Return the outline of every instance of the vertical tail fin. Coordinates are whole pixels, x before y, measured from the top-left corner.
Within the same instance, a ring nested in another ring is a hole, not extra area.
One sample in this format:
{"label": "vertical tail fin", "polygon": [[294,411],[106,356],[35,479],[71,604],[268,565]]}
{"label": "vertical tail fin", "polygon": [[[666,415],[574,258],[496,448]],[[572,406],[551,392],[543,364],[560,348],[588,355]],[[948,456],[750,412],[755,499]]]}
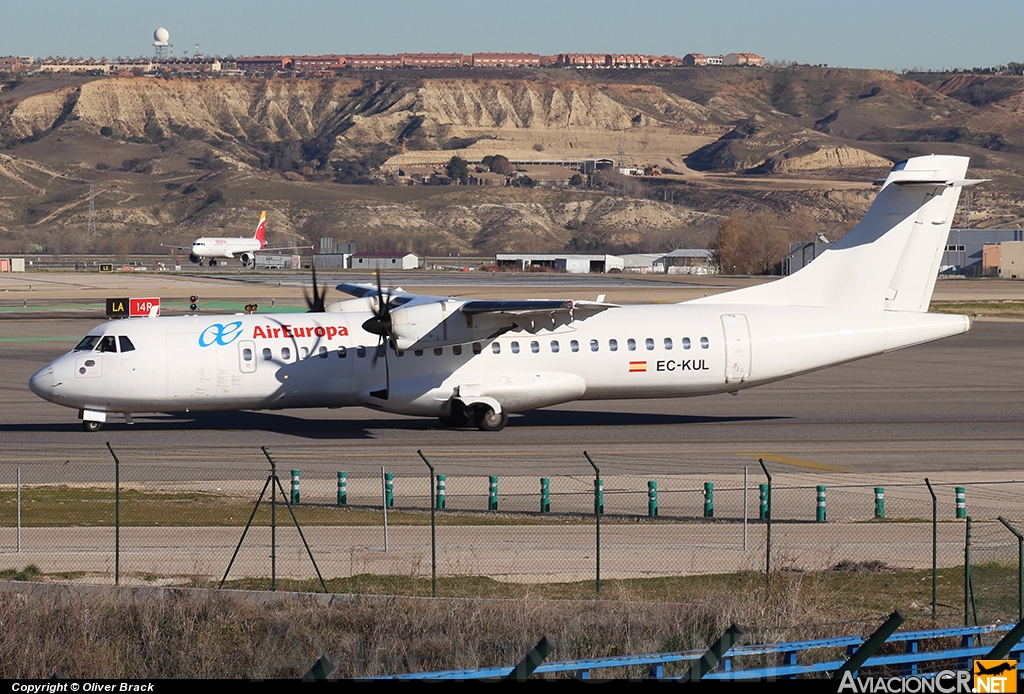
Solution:
{"label": "vertical tail fin", "polygon": [[267,243],[265,239],[266,211],[262,211],[260,219],[255,231],[254,238],[260,242],[260,249],[266,247]]}
{"label": "vertical tail fin", "polygon": [[792,275],[771,283],[700,300],[704,303],[738,303],[922,312],[928,309],[939,266],[962,187],[979,182],[964,180],[969,159],[961,156],[932,155],[913,158],[895,165],[885,180],[875,200],[862,221],[815,260]]}

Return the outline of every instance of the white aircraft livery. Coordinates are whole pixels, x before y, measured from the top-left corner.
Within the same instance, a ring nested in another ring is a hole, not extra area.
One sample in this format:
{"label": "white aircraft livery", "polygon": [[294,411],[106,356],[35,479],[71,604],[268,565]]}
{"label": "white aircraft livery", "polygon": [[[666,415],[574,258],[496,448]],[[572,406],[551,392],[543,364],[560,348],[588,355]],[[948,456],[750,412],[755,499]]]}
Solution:
{"label": "white aircraft livery", "polygon": [[58,358],[30,377],[30,390],[49,401],[77,410],[86,430],[95,431],[114,413],[131,422],[132,413],[360,406],[409,415],[438,417],[447,427],[472,424],[485,431],[501,430],[511,413],[578,400],[681,397],[733,392],[846,362],[966,332],[970,326],[968,317],[927,313],[941,258],[962,187],[980,181],[965,180],[968,158],[936,155],[914,158],[892,167],[864,220],[811,263],[790,276],[765,284],[673,305],[629,305],[567,300],[486,301],[411,295],[365,285],[341,284],[338,289],[356,297],[324,306],[319,296],[311,313],[264,315],[202,315],[134,318],[106,322],[91,330],[72,351]]}
{"label": "white aircraft livery", "polygon": [[246,266],[254,264],[256,251],[264,251],[309,248],[309,246],[296,246],[268,247],[265,239],[266,219],[267,212],[263,210],[253,237],[201,237],[195,240],[190,247],[172,246],[161,244],[167,247],[189,251],[189,259],[194,263],[203,264],[204,260],[208,261],[210,267],[215,267],[219,260],[239,259]]}

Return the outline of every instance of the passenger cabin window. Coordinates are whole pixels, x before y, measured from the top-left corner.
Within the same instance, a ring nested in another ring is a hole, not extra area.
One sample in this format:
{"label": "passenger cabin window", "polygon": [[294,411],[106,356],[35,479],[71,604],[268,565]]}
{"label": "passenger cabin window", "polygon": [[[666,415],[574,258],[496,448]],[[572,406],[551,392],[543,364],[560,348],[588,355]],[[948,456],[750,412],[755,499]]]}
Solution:
{"label": "passenger cabin window", "polygon": [[357,346],[356,350],[357,356],[357,357],[361,358],[365,358],[366,356],[366,350],[365,346]]}
{"label": "passenger cabin window", "polygon": [[309,348],[304,346],[300,348],[301,354],[301,358],[306,360],[309,356]]}
{"label": "passenger cabin window", "polygon": [[443,348],[438,347],[440,348],[434,348],[433,352],[435,356],[442,356],[443,354]]}
{"label": "passenger cabin window", "polygon": [[556,340],[552,340],[550,344],[550,348],[552,353],[558,353],[560,348],[559,342]]}
{"label": "passenger cabin window", "polygon": [[282,360],[286,362],[290,360],[291,354],[290,348],[284,347],[281,352]]}
{"label": "passenger cabin window", "polygon": [[414,355],[418,357],[424,356],[423,355],[424,353],[422,349],[418,350],[414,350]]}
{"label": "passenger cabin window", "polygon": [[492,352],[495,354],[500,354],[501,350],[500,344],[497,342],[493,342],[491,346]]}
{"label": "passenger cabin window", "polygon": [[318,350],[318,354],[321,359],[325,359],[328,358],[328,350],[326,346],[320,346]]}
{"label": "passenger cabin window", "polygon": [[378,358],[386,356],[386,348],[385,344],[379,344],[376,349],[376,355]]}
{"label": "passenger cabin window", "polygon": [[672,350],[673,348],[673,342],[672,338],[666,337],[663,342],[665,351],[666,350]]}
{"label": "passenger cabin window", "polygon": [[578,352],[579,350],[579,342],[576,340],[571,340],[570,344],[570,348],[572,352]]}
{"label": "passenger cabin window", "polygon": [[339,346],[337,349],[337,354],[339,358],[346,358],[347,356],[347,349],[343,346]]}
{"label": "passenger cabin window", "polygon": [[616,339],[610,339],[609,342],[609,350],[615,352],[618,348],[618,344]]}
{"label": "passenger cabin window", "polygon": [[462,346],[460,345],[455,345],[452,347],[452,351],[455,356],[460,356],[462,353]]}
{"label": "passenger cabin window", "polygon": [[272,352],[270,348],[263,348],[262,351],[263,360],[268,361],[272,360]]}
{"label": "passenger cabin window", "polygon": [[477,342],[473,342],[475,343],[472,343],[472,348],[473,354],[477,355],[481,354],[482,350],[482,348],[481,343]]}
{"label": "passenger cabin window", "polygon": [[120,352],[123,353],[133,351],[136,349],[130,339],[126,336],[119,336],[119,340]]}
{"label": "passenger cabin window", "polygon": [[683,338],[682,339],[682,346],[684,350],[689,350],[691,347],[691,343],[690,338],[686,337],[685,337]]}
{"label": "passenger cabin window", "polygon": [[510,345],[511,352],[514,354],[518,354],[520,350],[520,346],[518,342],[517,341],[513,341]]}
{"label": "passenger cabin window", "polygon": [[654,340],[653,338],[647,338],[645,341],[645,346],[648,351],[653,350],[655,345]]}
{"label": "passenger cabin window", "polygon": [[633,338],[629,338],[627,341],[627,349],[630,351],[635,351],[636,347],[636,342]]}
{"label": "passenger cabin window", "polygon": [[244,361],[248,362],[252,360],[253,356],[253,352],[251,348],[245,347],[242,351],[242,357]]}
{"label": "passenger cabin window", "polygon": [[700,340],[701,348],[704,349],[708,349],[709,347],[709,339],[706,337],[701,337]]}
{"label": "passenger cabin window", "polygon": [[115,336],[111,335],[104,335],[101,339],[97,348],[98,351],[103,352],[109,352],[116,353],[117,351]]}
{"label": "passenger cabin window", "polygon": [[593,338],[590,342],[590,348],[592,352],[598,352],[599,350],[599,344],[598,340],[594,339]]}
{"label": "passenger cabin window", "polygon": [[530,347],[532,353],[539,353],[540,349],[539,347],[539,343],[536,341],[531,341]]}

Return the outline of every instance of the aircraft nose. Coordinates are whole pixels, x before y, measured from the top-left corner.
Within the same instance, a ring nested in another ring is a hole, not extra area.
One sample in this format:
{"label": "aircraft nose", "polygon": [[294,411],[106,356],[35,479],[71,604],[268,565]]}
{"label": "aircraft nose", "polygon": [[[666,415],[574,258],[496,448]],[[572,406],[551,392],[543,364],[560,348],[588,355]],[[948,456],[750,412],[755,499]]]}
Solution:
{"label": "aircraft nose", "polygon": [[52,362],[34,373],[29,381],[29,387],[31,391],[40,397],[47,400],[52,400],[56,397],[58,387],[62,385],[57,377],[56,370]]}

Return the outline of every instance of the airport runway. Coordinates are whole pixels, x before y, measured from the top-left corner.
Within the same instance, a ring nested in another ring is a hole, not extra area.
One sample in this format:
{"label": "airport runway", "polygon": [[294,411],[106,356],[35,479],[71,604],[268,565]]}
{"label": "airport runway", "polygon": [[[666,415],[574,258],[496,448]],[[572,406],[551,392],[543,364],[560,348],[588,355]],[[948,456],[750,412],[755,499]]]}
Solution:
{"label": "airport runway", "polygon": [[445,473],[468,475],[513,472],[524,475],[591,474],[581,451],[588,450],[607,474],[740,473],[760,456],[777,461],[773,469],[796,473],[813,470],[835,473],[912,473],[916,479],[930,472],[1000,472],[1013,479],[1024,465],[1024,323],[980,319],[969,334],[739,393],[694,399],[575,403],[513,416],[504,432],[442,429],[434,420],[395,416],[363,409],[222,413],[177,417],[162,415],[137,417],[134,427],[115,421],[94,435],[83,432],[74,412],[37,399],[26,387],[30,373],[69,348],[97,322],[97,318],[25,318],[0,320],[0,464],[56,468],[68,462],[105,465],[110,459],[103,442],[110,441],[126,464],[207,470],[213,478],[234,477],[240,468],[264,467],[260,446],[269,447],[282,466],[371,472],[380,468],[424,472],[416,451],[422,448]]}

